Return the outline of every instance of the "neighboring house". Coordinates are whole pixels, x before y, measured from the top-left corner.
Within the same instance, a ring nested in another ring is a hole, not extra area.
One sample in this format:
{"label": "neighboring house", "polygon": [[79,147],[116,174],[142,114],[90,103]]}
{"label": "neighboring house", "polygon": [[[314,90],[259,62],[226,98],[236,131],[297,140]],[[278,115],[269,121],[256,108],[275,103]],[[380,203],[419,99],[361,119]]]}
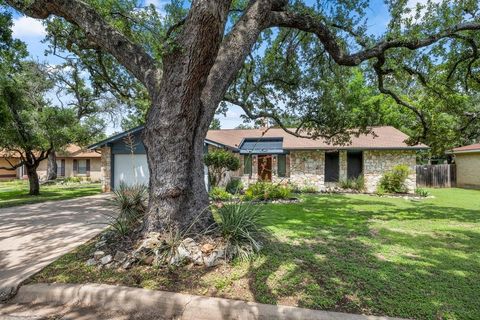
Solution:
{"label": "neighboring house", "polygon": [[456,183],[458,187],[471,188],[480,188],[480,143],[478,143],[453,149],[452,152],[454,154],[456,166]]}
{"label": "neighboring house", "polygon": [[[92,181],[100,181],[102,176],[101,171],[101,155],[98,151],[87,150],[83,149],[76,145],[69,145],[62,151],[57,151],[57,174],[58,178],[69,177],[79,177],[84,179],[88,179]],[[14,171],[8,170],[0,170],[0,178],[7,179],[26,178],[25,168],[21,167]],[[0,167],[5,166],[10,166],[9,162],[14,165],[20,161],[18,153],[0,153]],[[41,161],[37,171],[40,179],[45,179],[47,172],[48,162],[46,158],[45,160]]]}
{"label": "neighboring house", "polygon": [[[278,182],[290,182],[300,186],[311,186],[321,190],[338,185],[340,180],[364,175],[367,192],[375,192],[378,183],[383,174],[398,164],[408,165],[411,169],[407,182],[410,193],[414,191],[416,183],[415,165],[416,165],[416,151],[429,148],[424,145],[409,146],[405,142],[409,137],[393,127],[373,127],[374,134],[352,136],[350,145],[328,145],[324,140],[315,140],[295,137],[280,129],[253,129],[239,130],[235,129],[217,130],[210,130],[205,141],[205,149],[216,148],[224,148],[239,156],[242,165],[238,171],[228,173],[229,177],[239,177],[246,184],[260,180]],[[100,149],[102,154],[102,170],[105,175],[103,191],[109,191],[119,185],[121,181],[128,183],[148,183],[149,171],[144,147],[141,138],[142,126],[109,138],[89,147],[93,149]],[[133,142],[128,146],[125,141],[125,137],[131,137]]]}
{"label": "neighboring house", "polygon": [[[0,167],[10,167],[13,165],[17,165],[20,161],[18,157],[14,153],[8,152],[0,151]],[[21,172],[20,168],[16,170],[12,170],[0,169],[0,180],[9,180],[19,178],[21,178]]]}

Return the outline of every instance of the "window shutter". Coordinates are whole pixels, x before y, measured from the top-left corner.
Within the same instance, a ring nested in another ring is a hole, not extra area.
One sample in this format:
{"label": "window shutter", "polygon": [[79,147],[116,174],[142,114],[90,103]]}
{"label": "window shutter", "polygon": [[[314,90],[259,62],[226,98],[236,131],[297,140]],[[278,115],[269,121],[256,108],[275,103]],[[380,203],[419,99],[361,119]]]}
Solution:
{"label": "window shutter", "polygon": [[286,155],[279,155],[277,156],[278,172],[278,176],[281,177],[285,177],[286,175]]}
{"label": "window shutter", "polygon": [[86,162],[86,175],[89,176],[90,176],[90,159],[87,159]]}
{"label": "window shutter", "polygon": [[65,175],[65,159],[62,159],[61,161],[60,176],[64,177]]}
{"label": "window shutter", "polygon": [[77,176],[78,168],[78,162],[75,158],[73,161],[73,175],[76,176]]}
{"label": "window shutter", "polygon": [[252,172],[252,155],[244,155],[244,174],[249,174],[249,176]]}

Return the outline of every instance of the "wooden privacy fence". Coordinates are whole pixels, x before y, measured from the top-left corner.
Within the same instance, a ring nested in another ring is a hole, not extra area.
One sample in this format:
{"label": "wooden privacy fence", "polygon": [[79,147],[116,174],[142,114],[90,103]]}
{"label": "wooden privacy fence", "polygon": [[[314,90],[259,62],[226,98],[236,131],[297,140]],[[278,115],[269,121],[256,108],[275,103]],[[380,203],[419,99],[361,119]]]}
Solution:
{"label": "wooden privacy fence", "polygon": [[430,187],[441,188],[456,187],[456,168],[455,164],[439,164],[437,165],[420,165],[416,166],[416,181],[417,187]]}

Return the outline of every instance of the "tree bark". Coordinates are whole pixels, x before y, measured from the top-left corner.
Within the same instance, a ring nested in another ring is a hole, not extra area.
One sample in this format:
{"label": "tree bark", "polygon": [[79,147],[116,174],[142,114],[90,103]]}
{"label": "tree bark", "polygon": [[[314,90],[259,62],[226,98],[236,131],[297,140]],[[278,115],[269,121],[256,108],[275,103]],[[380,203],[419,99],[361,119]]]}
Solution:
{"label": "tree bark", "polygon": [[37,165],[25,164],[26,168],[27,174],[29,181],[29,195],[33,195],[35,196],[40,194],[39,178],[36,169],[37,169]]}
{"label": "tree bark", "polygon": [[57,179],[57,172],[58,168],[57,167],[56,157],[56,153],[53,149],[49,154],[48,156],[47,173],[46,180],[49,181]]}

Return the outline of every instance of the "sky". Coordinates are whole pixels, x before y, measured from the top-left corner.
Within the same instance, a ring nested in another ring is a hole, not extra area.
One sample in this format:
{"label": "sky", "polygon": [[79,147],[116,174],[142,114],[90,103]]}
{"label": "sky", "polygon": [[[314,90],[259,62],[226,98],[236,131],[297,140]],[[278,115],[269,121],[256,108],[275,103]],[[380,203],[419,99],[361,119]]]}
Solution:
{"label": "sky", "polygon": [[[15,12],[14,17],[13,35],[27,44],[30,55],[32,59],[54,65],[62,62],[58,57],[44,55],[47,44],[42,43],[46,33],[41,21],[20,15]],[[369,33],[377,35],[383,33],[389,20],[389,16],[387,7],[382,0],[371,0],[367,13]],[[220,119],[222,128],[233,128],[242,123],[241,115],[244,113],[239,107],[231,106],[225,116],[221,115],[215,116]],[[161,12],[168,0],[145,0],[144,5],[154,4]],[[409,0],[408,5],[413,8],[418,3],[424,3],[428,0]],[[107,134],[120,131],[121,129],[111,124],[107,129]]]}

